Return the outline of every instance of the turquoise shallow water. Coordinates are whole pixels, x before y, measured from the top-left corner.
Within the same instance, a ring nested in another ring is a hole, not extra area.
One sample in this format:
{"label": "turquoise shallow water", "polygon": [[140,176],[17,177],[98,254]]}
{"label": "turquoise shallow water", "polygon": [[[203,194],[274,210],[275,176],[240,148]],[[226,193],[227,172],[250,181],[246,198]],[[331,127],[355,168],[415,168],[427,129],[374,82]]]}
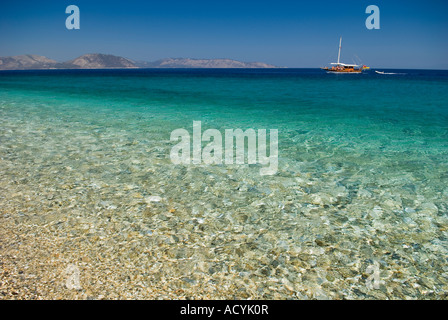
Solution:
{"label": "turquoise shallow water", "polygon": [[[138,282],[157,288],[149,293],[135,292],[136,282],[118,282],[108,297],[119,292],[132,292],[131,297],[154,297],[235,298],[446,298],[448,278],[448,106],[448,73],[444,71],[400,70],[397,75],[378,75],[372,72],[360,75],[332,75],[313,69],[274,69],[270,70],[105,70],[4,72],[0,74],[0,127],[1,211],[4,219],[11,219],[42,239],[71,239],[72,243],[51,249],[62,254],[61,266],[85,254],[92,258],[83,271],[94,280],[81,282],[92,291],[103,289],[93,271],[109,264],[123,263],[116,273],[142,277]],[[202,129],[278,129],[279,170],[274,176],[259,176],[260,165],[173,165],[168,157],[171,149],[170,133],[176,128],[186,128],[191,134],[193,121],[202,121]],[[133,241],[138,243],[128,253],[118,250],[120,241]],[[369,266],[377,266],[379,275],[373,287]],[[110,248],[101,260],[96,259],[101,247]],[[150,247],[152,254],[142,259],[142,253]],[[166,283],[170,289],[156,286],[160,283]]]}

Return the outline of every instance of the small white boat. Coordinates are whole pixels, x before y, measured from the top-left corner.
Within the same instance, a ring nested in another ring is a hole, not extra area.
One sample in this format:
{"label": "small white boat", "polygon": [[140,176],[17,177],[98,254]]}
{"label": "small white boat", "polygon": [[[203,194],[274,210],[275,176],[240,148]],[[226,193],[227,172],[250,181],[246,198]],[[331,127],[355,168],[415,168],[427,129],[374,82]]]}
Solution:
{"label": "small white boat", "polygon": [[379,71],[375,70],[375,71],[377,74],[388,75],[404,75],[407,73],[388,73],[383,71]]}

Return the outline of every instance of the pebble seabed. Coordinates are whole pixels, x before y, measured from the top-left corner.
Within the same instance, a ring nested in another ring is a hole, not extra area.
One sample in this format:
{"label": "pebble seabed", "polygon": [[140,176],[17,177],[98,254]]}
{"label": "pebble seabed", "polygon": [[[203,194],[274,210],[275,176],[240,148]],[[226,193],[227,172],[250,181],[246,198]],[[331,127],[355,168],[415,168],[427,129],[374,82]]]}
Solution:
{"label": "pebble seabed", "polygon": [[[381,156],[396,155],[398,151],[382,140],[367,149],[351,137],[325,135],[323,131],[279,129],[280,147],[279,171],[273,176],[259,176],[259,165],[205,165],[177,166],[170,163],[169,152],[173,144],[165,132],[161,134],[157,128],[175,126],[145,118],[137,132],[55,118],[50,121],[37,113],[25,115],[19,121],[10,114],[10,106],[2,104],[0,154],[0,298],[5,299],[446,299],[448,290],[447,242],[448,232],[447,204],[448,188],[439,181],[447,181],[448,163],[438,153],[409,151],[402,157],[380,164],[376,147],[381,148]],[[303,155],[300,161],[281,158],[287,152]]]}

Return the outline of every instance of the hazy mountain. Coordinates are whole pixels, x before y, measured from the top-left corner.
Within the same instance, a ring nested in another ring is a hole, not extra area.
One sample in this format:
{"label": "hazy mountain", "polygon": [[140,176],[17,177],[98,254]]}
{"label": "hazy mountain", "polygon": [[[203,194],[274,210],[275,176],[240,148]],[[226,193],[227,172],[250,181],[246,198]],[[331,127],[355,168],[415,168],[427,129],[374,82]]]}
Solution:
{"label": "hazy mountain", "polygon": [[122,57],[106,54],[85,54],[73,60],[68,61],[63,63],[58,66],[60,68],[70,68],[91,69],[114,68],[136,68],[134,62],[128,59]]}
{"label": "hazy mountain", "polygon": [[14,70],[37,69],[96,69],[119,68],[276,68],[275,66],[259,62],[253,62],[249,63],[228,59],[201,59],[179,58],[168,58],[152,62],[136,61],[117,56],[106,54],[85,54],[75,59],[60,63],[54,60],[42,56],[32,55],[26,55],[7,57],[0,57],[0,70]]}
{"label": "hazy mountain", "polygon": [[0,57],[0,70],[12,70],[35,69],[49,69],[54,67],[58,62],[54,60],[47,58],[43,56],[33,55],[20,55],[18,56],[4,57]]}
{"label": "hazy mountain", "polygon": [[153,62],[137,63],[140,67],[153,68],[275,68],[275,66],[264,63],[258,62],[254,62],[248,63],[235,60],[227,59],[201,59],[179,58],[168,58]]}

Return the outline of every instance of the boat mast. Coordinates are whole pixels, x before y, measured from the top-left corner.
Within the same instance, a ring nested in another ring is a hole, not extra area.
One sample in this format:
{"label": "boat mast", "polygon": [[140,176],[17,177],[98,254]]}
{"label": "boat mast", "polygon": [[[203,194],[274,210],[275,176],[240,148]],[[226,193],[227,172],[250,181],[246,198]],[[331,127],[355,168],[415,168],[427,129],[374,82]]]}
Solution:
{"label": "boat mast", "polygon": [[339,46],[338,59],[337,63],[339,66],[340,60],[341,46],[342,41],[342,37],[340,37],[340,42]]}

